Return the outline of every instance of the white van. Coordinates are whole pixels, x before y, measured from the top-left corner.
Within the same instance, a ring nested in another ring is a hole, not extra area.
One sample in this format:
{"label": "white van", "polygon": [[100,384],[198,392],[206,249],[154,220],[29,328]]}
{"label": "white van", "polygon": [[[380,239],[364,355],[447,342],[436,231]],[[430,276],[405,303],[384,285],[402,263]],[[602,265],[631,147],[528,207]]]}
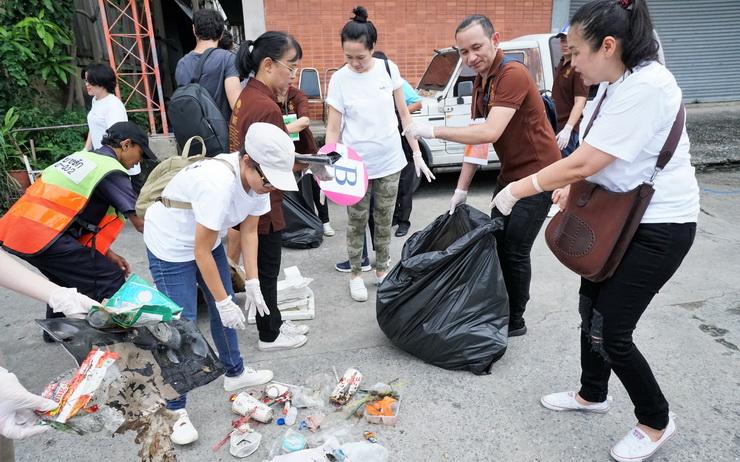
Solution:
{"label": "white van", "polygon": [[[453,48],[436,50],[416,89],[422,98],[422,109],[411,114],[414,119],[421,119],[434,125],[445,126],[466,126],[470,123],[472,92],[472,87],[475,76],[475,72],[462,62],[457,50]],[[561,57],[558,39],[552,34],[537,34],[520,37],[500,44],[506,56],[512,56],[526,65],[541,91],[548,92],[552,89],[554,71]],[[437,171],[451,169],[459,169],[462,163],[464,146],[458,143],[435,139],[423,140],[421,148],[429,166]],[[488,168],[498,168],[499,162],[492,146],[489,151]]]}

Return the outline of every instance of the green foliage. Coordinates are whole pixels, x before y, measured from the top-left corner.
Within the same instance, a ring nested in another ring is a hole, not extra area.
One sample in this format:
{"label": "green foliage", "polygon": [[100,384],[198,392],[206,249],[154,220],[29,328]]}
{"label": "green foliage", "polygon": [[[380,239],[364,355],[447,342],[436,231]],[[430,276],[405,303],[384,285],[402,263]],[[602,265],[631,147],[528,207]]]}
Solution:
{"label": "green foliage", "polygon": [[73,1],[52,2],[51,0],[0,0],[0,112],[14,105],[28,104],[38,92],[33,88],[34,84],[60,87],[68,82],[69,75],[75,72],[74,62],[68,53],[68,46],[71,42],[71,21],[73,10]]}
{"label": "green foliage", "polygon": [[19,111],[18,127],[39,127],[61,125],[86,124],[82,127],[68,128],[16,133],[15,138],[25,151],[28,156],[30,151],[29,139],[33,139],[37,158],[32,164],[33,168],[39,170],[74,152],[81,150],[84,145],[88,129],[86,122],[86,112],[82,108],[70,110],[65,110],[61,107],[51,108],[26,107]]}

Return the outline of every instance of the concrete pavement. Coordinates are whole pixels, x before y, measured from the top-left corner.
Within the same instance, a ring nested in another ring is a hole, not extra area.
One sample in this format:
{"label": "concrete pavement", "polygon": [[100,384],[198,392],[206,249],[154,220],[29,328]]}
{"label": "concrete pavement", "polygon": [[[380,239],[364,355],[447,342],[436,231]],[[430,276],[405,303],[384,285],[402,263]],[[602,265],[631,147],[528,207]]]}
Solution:
{"label": "concrete pavement", "polygon": [[[377,326],[371,273],[365,273],[371,301],[359,304],[351,300],[347,286],[348,276],[332,269],[335,262],[346,258],[344,239],[346,212],[332,205],[331,216],[338,233],[313,250],[283,250],[283,266],[298,265],[304,274],[314,279],[318,316],[310,324],[309,342],[302,349],[275,353],[258,352],[256,328],[252,325],[239,337],[242,353],[248,366],[273,369],[276,380],[298,384],[311,375],[354,367],[363,372],[367,385],[399,378],[404,384],[400,422],[396,428],[359,423],[354,430],[372,429],[391,452],[391,461],[608,461],[608,450],[635,422],[629,398],[616,378],[611,379],[612,409],[607,415],[561,414],[544,409],[538,402],[541,394],[576,388],[579,379],[577,294],[578,278],[558,264],[539,235],[533,253],[532,297],[526,315],[529,334],[511,340],[507,353],[495,364],[491,375],[475,376],[470,373],[446,371],[424,363],[392,346]],[[702,210],[695,244],[681,268],[647,310],[635,334],[636,342],[648,359],[677,418],[678,433],[652,461],[740,461],[740,211],[740,171],[715,171],[699,175],[702,192]],[[0,348],[6,355],[9,367],[31,391],[39,392],[49,380],[75,365],[59,345],[45,345],[32,319],[43,315],[43,305],[1,289],[0,294]],[[111,438],[99,435],[77,436],[50,432],[17,444],[18,461],[135,461],[137,448],[131,434]],[[215,454],[210,448],[227,433],[233,417],[220,379],[190,394],[188,411],[201,436],[198,442],[178,450],[179,461],[210,461],[233,460],[225,447]],[[421,188],[415,197],[412,233],[444,211],[457,175],[445,173],[436,183]],[[113,248],[130,261],[136,273],[150,280],[142,238],[129,226]],[[485,171],[475,179],[468,203],[485,211],[496,174]],[[261,428],[264,446],[246,460],[261,461],[283,429],[272,424]],[[392,259],[397,262],[404,239],[392,238]],[[200,320],[200,327],[207,332],[207,322]]]}

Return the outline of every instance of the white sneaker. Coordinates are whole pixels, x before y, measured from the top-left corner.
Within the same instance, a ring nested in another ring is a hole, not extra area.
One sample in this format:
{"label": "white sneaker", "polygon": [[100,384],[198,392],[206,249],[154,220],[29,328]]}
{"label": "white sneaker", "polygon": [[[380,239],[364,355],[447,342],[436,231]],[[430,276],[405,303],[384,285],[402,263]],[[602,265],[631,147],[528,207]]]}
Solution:
{"label": "white sneaker", "polygon": [[296,324],[289,320],[285,320],[281,325],[280,332],[295,336],[296,335],[306,335],[309,331],[309,326],[302,324]]}
{"label": "white sneaker", "polygon": [[272,380],[273,376],[273,372],[269,370],[256,370],[245,366],[244,370],[240,375],[233,377],[224,376],[224,389],[227,391],[234,391],[238,389],[264,384]]}
{"label": "white sneaker", "polygon": [[576,392],[572,391],[567,392],[560,392],[546,395],[541,398],[541,404],[546,408],[556,411],[579,411],[601,413],[606,413],[610,408],[609,402],[612,397],[608,397],[604,402],[587,405],[583,405],[576,400]]}
{"label": "white sneaker", "polygon": [[190,444],[198,439],[198,433],[192,424],[188,416],[186,409],[181,409],[172,411],[180,416],[173,426],[171,437],[173,443],[180,445]]}
{"label": "white sneaker", "polygon": [[335,230],[334,230],[329,222],[325,223],[323,223],[323,232],[324,236],[330,237],[335,235]]}
{"label": "white sneaker", "polygon": [[368,293],[363,280],[361,276],[356,278],[350,278],[349,286],[351,298],[356,301],[361,302],[367,301]]}
{"label": "white sneaker", "polygon": [[261,351],[274,351],[292,349],[298,348],[304,345],[307,341],[307,337],[304,335],[294,335],[285,333],[286,332],[281,332],[273,342],[268,342],[258,341],[258,349]]}
{"label": "white sneaker", "polygon": [[676,428],[672,413],[670,413],[668,423],[662,436],[658,441],[653,442],[646,433],[638,427],[634,428],[613,447],[610,452],[611,457],[617,461],[622,462],[640,462],[645,460],[652,456],[661,446],[675,434]]}
{"label": "white sneaker", "polygon": [[376,283],[377,286],[380,286],[386,277],[387,276],[387,272],[382,276],[378,276],[377,272],[375,275]]}

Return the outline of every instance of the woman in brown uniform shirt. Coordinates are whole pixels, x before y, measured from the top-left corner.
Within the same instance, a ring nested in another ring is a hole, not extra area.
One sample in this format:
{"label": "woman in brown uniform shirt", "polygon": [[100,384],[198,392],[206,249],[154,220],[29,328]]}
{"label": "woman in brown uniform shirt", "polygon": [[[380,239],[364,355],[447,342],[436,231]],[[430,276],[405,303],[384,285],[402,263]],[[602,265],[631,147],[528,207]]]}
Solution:
{"label": "woman in brown uniform shirt", "polygon": [[[253,41],[249,39],[240,47],[237,58],[237,66],[242,78],[249,78],[234,107],[229,125],[230,150],[239,150],[249,126],[256,122],[271,123],[286,131],[281,112],[276,102],[276,95],[284,93],[297,72],[297,64],[302,56],[301,47],[293,37],[282,32],[268,31]],[[282,205],[283,196],[281,191],[273,189],[270,193],[272,211],[260,217],[259,223],[258,270],[261,290],[270,312],[267,316],[256,315],[259,337],[258,348],[263,351],[270,351],[297,348],[306,343],[308,327],[304,325],[296,325],[289,321],[283,322],[277,303],[277,283],[281,262],[281,249],[282,231],[285,227]]]}

